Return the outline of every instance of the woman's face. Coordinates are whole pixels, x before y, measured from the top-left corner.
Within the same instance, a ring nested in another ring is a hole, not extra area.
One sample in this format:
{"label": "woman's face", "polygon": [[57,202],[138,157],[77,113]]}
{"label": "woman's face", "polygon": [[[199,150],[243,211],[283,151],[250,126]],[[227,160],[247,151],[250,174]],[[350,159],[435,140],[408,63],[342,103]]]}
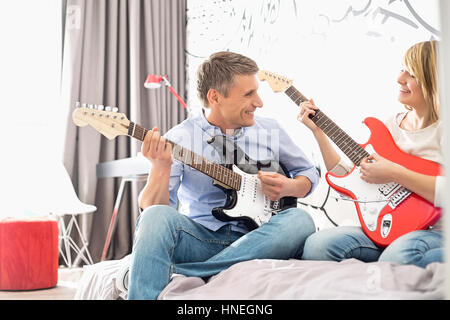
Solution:
{"label": "woman's face", "polygon": [[424,96],[422,90],[414,76],[404,68],[400,72],[399,77],[398,75],[397,81],[400,85],[398,99],[400,103],[405,104],[413,108],[421,107],[421,106],[425,105],[425,101]]}

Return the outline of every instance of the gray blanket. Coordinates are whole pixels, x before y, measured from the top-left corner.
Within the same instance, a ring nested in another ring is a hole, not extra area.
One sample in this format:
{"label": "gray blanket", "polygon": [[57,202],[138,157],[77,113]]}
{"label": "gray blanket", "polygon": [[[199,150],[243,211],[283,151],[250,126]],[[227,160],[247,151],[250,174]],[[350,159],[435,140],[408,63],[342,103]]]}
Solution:
{"label": "gray blanket", "polygon": [[[358,299],[444,299],[444,263],[432,263],[425,269],[410,265],[398,265],[386,262],[365,263],[352,259],[341,262],[293,260],[255,260],[239,263],[211,278],[206,282],[200,278],[175,275],[157,299],[170,299],[201,300],[212,299],[223,300],[256,299]],[[84,267],[83,276],[79,284],[75,299],[126,299],[127,293],[126,277],[129,265],[129,256],[120,260],[106,261]]]}
{"label": "gray blanket", "polygon": [[444,265],[439,263],[431,264],[425,269],[410,265],[398,265],[386,262],[364,263],[354,259],[346,260],[342,262],[287,260],[270,260],[255,260],[239,263],[209,279],[207,283],[200,278],[177,275],[161,293],[158,299],[221,299],[225,300],[252,299],[400,299],[444,299]]}

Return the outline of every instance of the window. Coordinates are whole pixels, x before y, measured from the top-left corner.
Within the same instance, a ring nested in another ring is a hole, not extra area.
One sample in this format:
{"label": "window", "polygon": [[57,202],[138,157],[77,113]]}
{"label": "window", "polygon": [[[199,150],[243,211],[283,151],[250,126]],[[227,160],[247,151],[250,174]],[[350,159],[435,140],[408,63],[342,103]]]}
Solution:
{"label": "window", "polygon": [[1,106],[0,145],[1,152],[0,163],[0,192],[2,200],[0,204],[0,216],[22,214],[24,209],[20,205],[27,196],[22,192],[32,179],[36,168],[35,164],[40,163],[48,166],[61,159],[65,124],[65,111],[59,104],[59,88],[61,57],[61,0],[18,0],[18,1],[0,1],[0,39],[2,46],[0,53],[0,102]]}

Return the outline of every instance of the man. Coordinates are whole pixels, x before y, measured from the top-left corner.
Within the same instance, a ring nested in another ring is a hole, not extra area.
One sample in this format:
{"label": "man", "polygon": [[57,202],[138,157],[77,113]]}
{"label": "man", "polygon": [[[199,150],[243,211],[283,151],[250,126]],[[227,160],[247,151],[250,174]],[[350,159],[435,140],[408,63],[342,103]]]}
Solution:
{"label": "man", "polygon": [[[216,162],[221,162],[221,154],[208,143],[213,136],[223,135],[242,149],[254,160],[268,160],[269,156],[283,164],[293,178],[276,173],[258,172],[264,194],[272,201],[286,196],[305,197],[314,189],[319,179],[317,171],[306,157],[274,120],[258,117],[253,113],[264,104],[258,95],[257,65],[254,61],[242,55],[230,52],[220,52],[214,54],[198,68],[198,94],[207,112],[186,120],[173,128],[163,138],[156,127],[146,134],[142,147],[142,154],[149,159],[152,165],[148,181],[138,199],[142,211],[136,230],[130,270],[129,299],[155,299],[169,282],[173,273],[201,277],[210,277],[238,262],[254,259],[287,259],[301,256],[305,239],[316,230],[309,214],[295,207],[280,212],[258,228],[250,232],[242,221],[220,221],[210,213],[213,208],[224,206],[226,197],[223,190],[213,185],[210,177],[172,158],[172,148],[165,138]],[[260,136],[279,138],[270,143]],[[181,214],[177,210],[179,199],[181,208]]]}

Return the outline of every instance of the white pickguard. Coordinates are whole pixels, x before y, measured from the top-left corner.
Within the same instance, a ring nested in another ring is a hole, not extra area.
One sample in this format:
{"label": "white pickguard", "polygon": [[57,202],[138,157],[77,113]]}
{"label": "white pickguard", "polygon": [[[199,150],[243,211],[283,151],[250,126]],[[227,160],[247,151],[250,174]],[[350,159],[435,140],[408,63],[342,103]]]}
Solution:
{"label": "white pickguard", "polygon": [[249,174],[242,171],[237,166],[233,165],[233,171],[241,175],[242,178],[241,183],[241,187],[239,191],[237,191],[238,196],[236,205],[231,209],[223,209],[224,213],[231,217],[248,217],[254,220],[259,226],[269,221],[273,213],[278,211],[271,209],[271,201],[263,194],[260,180],[258,179],[257,174]]}
{"label": "white pickguard", "polygon": [[368,229],[372,231],[375,230],[379,213],[387,203],[390,200],[377,190],[383,185],[375,184],[370,184],[363,181],[360,177],[359,167],[356,167],[351,174],[341,178],[329,175],[328,178],[332,183],[344,189],[349,190],[354,194],[359,204],[362,217]]}
{"label": "white pickguard", "polygon": [[[370,231],[374,231],[376,228],[379,215],[383,208],[388,205],[394,208],[406,198],[410,193],[407,189],[395,183],[377,184],[368,183],[361,179],[360,167],[358,165],[349,175],[342,177],[335,177],[331,175],[327,175],[330,182],[339,187],[350,191],[355,195],[361,211],[361,214],[365,224]],[[373,153],[373,148],[369,145],[365,148],[369,153]],[[348,198],[342,198],[351,201],[355,201],[355,200]]]}

